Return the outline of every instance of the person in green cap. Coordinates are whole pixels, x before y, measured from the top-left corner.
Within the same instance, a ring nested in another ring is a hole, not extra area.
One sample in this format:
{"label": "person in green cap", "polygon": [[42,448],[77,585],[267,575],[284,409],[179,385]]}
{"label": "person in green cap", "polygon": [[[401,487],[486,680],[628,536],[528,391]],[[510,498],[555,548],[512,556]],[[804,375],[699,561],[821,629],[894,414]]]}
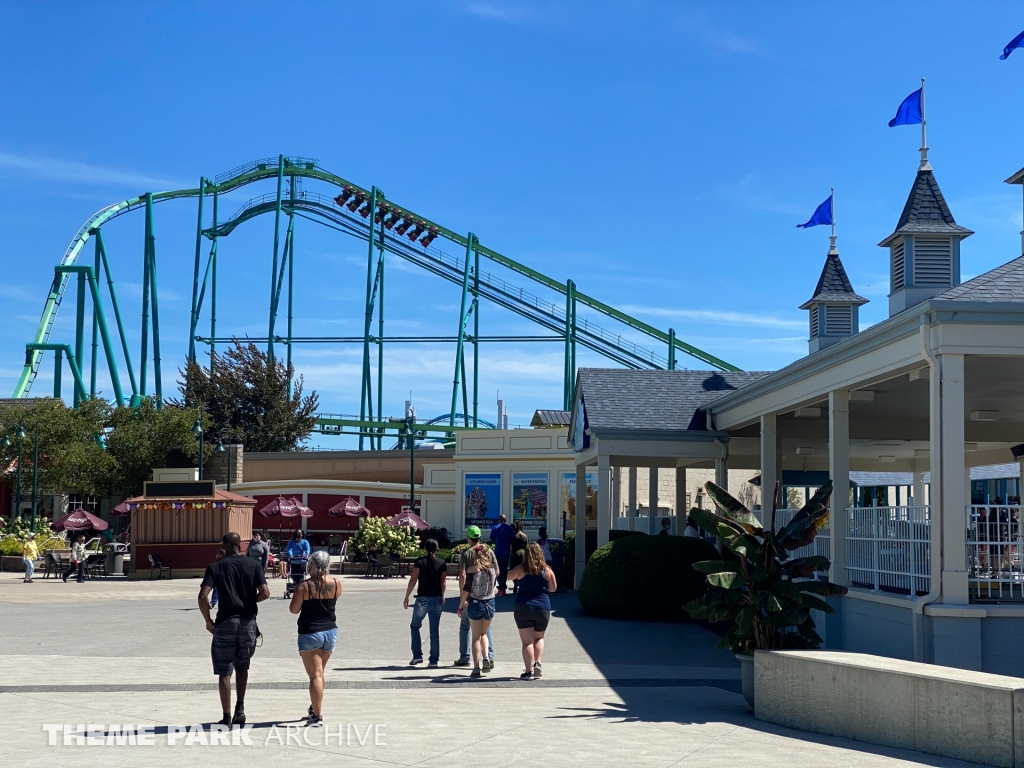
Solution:
{"label": "person in green cap", "polygon": [[[458,571],[459,591],[460,595],[466,586],[467,569],[475,564],[475,557],[472,548],[480,543],[481,535],[480,527],[471,524],[466,530],[466,536],[469,545],[466,550],[460,553],[458,560]],[[454,662],[454,666],[466,667],[471,665],[470,648],[470,641],[471,629],[468,611],[464,611],[461,618],[459,633],[459,658]],[[494,668],[494,648],[491,630],[489,626],[487,631],[488,653],[488,658],[482,662],[489,671]]]}

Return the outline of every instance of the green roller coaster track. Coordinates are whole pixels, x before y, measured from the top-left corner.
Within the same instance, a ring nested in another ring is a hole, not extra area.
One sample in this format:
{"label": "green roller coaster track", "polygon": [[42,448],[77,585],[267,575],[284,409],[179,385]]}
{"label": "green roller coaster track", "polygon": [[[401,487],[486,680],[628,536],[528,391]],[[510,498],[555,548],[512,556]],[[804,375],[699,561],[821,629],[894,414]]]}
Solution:
{"label": "green roller coaster track", "polygon": [[[190,322],[189,359],[196,361],[196,342],[210,347],[234,341],[217,335],[217,242],[249,219],[272,213],[275,219],[267,336],[247,340],[265,344],[270,357],[283,345],[290,366],[294,343],[362,343],[363,351],[360,415],[344,421],[358,430],[359,446],[380,447],[385,430],[394,428],[382,414],[384,346],[398,343],[453,342],[456,346],[449,431],[455,431],[457,415],[463,419],[462,429],[478,427],[478,380],[479,344],[493,342],[560,342],[564,347],[563,408],[572,406],[578,344],[628,368],[674,369],[679,351],[719,370],[739,370],[732,365],[677,338],[673,330],[662,331],[578,290],[572,280],[560,282],[487,247],[472,233],[459,234],[388,200],[377,187],[363,188],[321,168],[315,159],[280,156],[241,165],[210,180],[203,177],[196,188],[145,194],[108,206],[91,217],[79,230],[58,264],[35,336],[26,346],[26,362],[13,394],[16,399],[29,395],[46,350],[55,353],[55,394],[59,397],[62,360],[66,358],[74,380],[74,403],[96,393],[98,347],[102,346],[116,401],[125,402],[117,357],[120,352],[129,378],[132,403],[147,395],[148,364],[152,355],[155,399],[163,401],[154,206],[170,200],[197,198],[198,208]],[[295,223],[300,217],[368,242],[364,332],[361,337],[299,337],[293,333],[293,286]],[[458,325],[452,337],[385,336],[383,308],[386,252],[462,287]],[[136,378],[101,228],[114,219],[142,207],[145,211],[142,325],[139,372]],[[549,334],[532,336],[481,336],[479,330],[481,297],[542,327]],[[77,274],[76,331],[74,345],[49,342],[68,283]],[[264,179],[276,182],[276,191],[249,200],[227,221],[218,220],[220,196]],[[481,257],[559,295],[552,302],[481,268]],[[580,304],[623,327],[628,335],[647,337],[665,352],[652,351],[577,314]],[[84,379],[86,297],[92,302],[91,366],[88,386]],[[120,346],[116,350],[103,307],[101,283],[105,277]],[[303,179],[325,182],[339,192],[334,198],[300,188]],[[198,335],[200,318],[209,293],[209,336]],[[432,245],[439,237],[465,251],[455,257]],[[78,265],[89,239],[94,239],[94,265]],[[472,404],[466,374],[466,344],[472,345]],[[377,346],[375,410],[371,346]],[[324,417],[325,434],[340,426],[337,417]],[[212,198],[212,222],[204,227],[204,204]],[[277,328],[283,297],[285,302],[284,335]],[[211,243],[204,267],[204,241]]]}

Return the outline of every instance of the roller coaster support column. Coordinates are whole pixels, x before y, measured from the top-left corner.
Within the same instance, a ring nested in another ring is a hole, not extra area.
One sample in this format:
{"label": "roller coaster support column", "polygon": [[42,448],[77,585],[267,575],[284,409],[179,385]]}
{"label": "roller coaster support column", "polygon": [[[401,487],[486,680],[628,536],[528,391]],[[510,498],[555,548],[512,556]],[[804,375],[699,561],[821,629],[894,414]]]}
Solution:
{"label": "roller coaster support column", "polygon": [[268,331],[268,342],[267,353],[270,361],[274,360],[274,338],[278,290],[277,284],[280,225],[282,206],[282,194],[284,174],[284,156],[279,154],[276,201],[274,239],[273,259],[272,264],[270,294],[270,313]]}
{"label": "roller coaster support column", "polygon": [[473,317],[474,322],[473,339],[473,409],[472,414],[474,428],[478,428],[478,411],[479,401],[478,397],[479,375],[479,289],[479,253],[474,250],[474,282]]}
{"label": "roller coaster support column", "polygon": [[[385,258],[384,244],[385,240],[383,219],[385,215],[382,215],[379,230],[379,247],[377,281],[379,286],[378,303],[377,311],[378,315],[378,340],[377,399],[378,421],[383,422],[383,380],[384,358],[384,292]],[[383,427],[378,431],[377,442],[377,449],[382,451]]]}
{"label": "roller coaster support column", "polygon": [[670,328],[668,334],[669,338],[668,345],[669,343],[668,358],[668,370],[675,370],[676,366],[675,330]]}
{"label": "roller coaster support column", "polygon": [[198,303],[199,289],[199,278],[201,258],[203,214],[206,178],[201,176],[199,185],[198,212],[192,295],[192,304],[188,359],[192,363],[196,362],[195,347],[195,338],[198,322],[199,307]]}
{"label": "roller coaster support column", "polygon": [[[97,229],[93,231],[97,241],[97,247],[102,264],[103,270],[107,277],[108,289],[120,339],[132,390],[133,398],[133,405],[137,404],[139,392],[134,370],[130,356],[130,351],[125,333],[114,286],[108,262],[101,230]],[[102,316],[102,304],[94,297],[96,312]],[[120,386],[119,377],[115,386],[115,392]],[[96,275],[98,290],[99,271]],[[116,365],[114,369],[116,376]]]}
{"label": "roller coaster support column", "polygon": [[565,349],[563,399],[563,410],[571,410],[574,397],[576,354],[576,342],[575,338],[576,324],[575,311],[576,307],[575,290],[575,283],[571,280],[567,280],[566,287],[565,332]]}
{"label": "roller coaster support column", "polygon": [[61,378],[62,354],[67,356],[70,369],[73,377],[76,401],[86,398],[87,394],[80,370],[71,347],[67,344],[45,343],[28,343],[26,347],[26,360],[34,358],[33,353],[39,351],[53,351],[55,355],[54,388],[54,397],[59,399],[61,395]]}
{"label": "roller coaster support column", "polygon": [[[369,349],[373,307],[374,246],[373,237],[378,194],[378,189],[373,185],[370,196],[368,220],[369,224],[367,276],[364,324],[362,382],[361,391],[360,421],[367,420],[367,406],[370,405],[370,414],[372,417],[372,406],[369,402],[370,396],[370,353]],[[360,431],[359,450],[363,450],[364,444],[364,432]]]}
{"label": "roller coaster support column", "polygon": [[[55,267],[55,279],[59,279],[65,274],[77,273],[79,278],[79,297],[81,309],[80,313],[84,318],[84,288],[87,281],[93,303],[93,307],[104,349],[116,401],[118,405],[123,405],[123,393],[107,325],[102,305],[98,282],[91,266],[85,265],[71,265]],[[74,404],[78,404],[77,396]],[[84,384],[82,389],[84,398]],[[75,360],[79,359],[76,353]]]}
{"label": "roller coaster support column", "polygon": [[[81,271],[78,275],[77,288],[76,325],[75,348],[75,356],[77,360],[82,361],[84,354],[84,331],[86,287],[85,276]],[[76,392],[74,399],[74,406],[78,407],[79,403],[79,399]]]}
{"label": "roller coaster support column", "polygon": [[150,281],[149,272],[150,268],[149,251],[149,232],[151,217],[151,195],[146,193],[146,214],[144,238],[144,268],[142,292],[141,358],[140,363],[140,390],[138,394],[140,398],[145,398],[147,394],[147,376],[149,332],[149,289]]}
{"label": "roller coaster support column", "polygon": [[152,313],[155,397],[157,409],[162,408],[162,385],[159,316],[157,278],[157,270],[155,248],[155,237],[153,233],[152,194],[147,194],[147,225],[149,253],[149,275]]}
{"label": "roller coaster support column", "polygon": [[[97,366],[98,348],[98,333],[96,304],[94,300],[92,316],[91,350],[90,373],[90,387],[89,394],[90,398],[95,397],[96,393]],[[101,272],[101,252],[98,238],[95,246],[94,273],[98,282]]]}
{"label": "roller coaster support column", "polygon": [[[291,374],[292,358],[293,314],[293,289],[294,271],[293,267],[295,234],[294,227],[294,216],[289,214],[289,233],[287,247],[288,271],[287,318],[287,346],[286,367],[289,372],[287,393],[290,399],[292,391],[292,378]],[[291,179],[291,200],[295,200],[295,180],[294,175]]]}
{"label": "roller coaster support column", "polygon": [[[217,301],[217,237],[213,236],[210,255],[211,267],[211,315],[210,328],[211,340],[216,339]],[[215,231],[218,224],[218,194],[215,192],[213,196],[213,219],[212,226]],[[210,366],[211,374],[213,371],[213,356],[216,350],[216,345],[214,341],[211,341],[210,348],[211,359]]]}
{"label": "roller coaster support column", "polygon": [[453,385],[453,390],[450,413],[450,426],[454,426],[457,410],[460,376],[463,372],[464,366],[463,356],[464,350],[465,327],[468,319],[467,312],[467,304],[469,284],[469,277],[472,260],[475,250],[475,236],[471,231],[467,237],[467,247],[464,266],[458,330],[457,339],[457,347]]}

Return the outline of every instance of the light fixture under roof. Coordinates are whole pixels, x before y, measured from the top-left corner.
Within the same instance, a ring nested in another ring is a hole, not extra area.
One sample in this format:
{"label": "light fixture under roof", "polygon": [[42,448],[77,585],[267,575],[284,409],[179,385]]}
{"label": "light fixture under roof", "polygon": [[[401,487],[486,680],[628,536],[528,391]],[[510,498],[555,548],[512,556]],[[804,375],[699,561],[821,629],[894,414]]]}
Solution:
{"label": "light fixture under roof", "polygon": [[915,458],[926,458],[930,457],[930,449],[915,449],[914,454]]}
{"label": "light fixture under roof", "polygon": [[866,403],[873,402],[875,398],[875,392],[870,390],[858,390],[850,392],[850,402],[861,403]]}
{"label": "light fixture under roof", "polygon": [[815,452],[815,448],[808,446],[796,447],[796,455],[813,455]]}
{"label": "light fixture under roof", "polygon": [[889,455],[884,455],[882,456],[878,456],[878,461],[882,463],[895,463],[897,457]]}
{"label": "light fixture under roof", "polygon": [[996,410],[975,410],[970,412],[970,420],[977,422],[993,422],[998,420],[999,412]]}

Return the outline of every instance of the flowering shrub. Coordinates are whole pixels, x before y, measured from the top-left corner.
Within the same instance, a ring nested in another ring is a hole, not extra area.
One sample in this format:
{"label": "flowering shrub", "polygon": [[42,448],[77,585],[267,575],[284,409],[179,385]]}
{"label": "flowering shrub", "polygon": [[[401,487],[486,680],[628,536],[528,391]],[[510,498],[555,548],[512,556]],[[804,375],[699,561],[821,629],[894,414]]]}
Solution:
{"label": "flowering shrub", "polygon": [[349,541],[349,546],[364,554],[369,550],[371,544],[375,546],[377,552],[390,554],[396,553],[402,556],[409,556],[419,548],[419,544],[413,529],[406,526],[395,526],[387,525],[385,517],[368,517],[360,519],[359,528]]}

